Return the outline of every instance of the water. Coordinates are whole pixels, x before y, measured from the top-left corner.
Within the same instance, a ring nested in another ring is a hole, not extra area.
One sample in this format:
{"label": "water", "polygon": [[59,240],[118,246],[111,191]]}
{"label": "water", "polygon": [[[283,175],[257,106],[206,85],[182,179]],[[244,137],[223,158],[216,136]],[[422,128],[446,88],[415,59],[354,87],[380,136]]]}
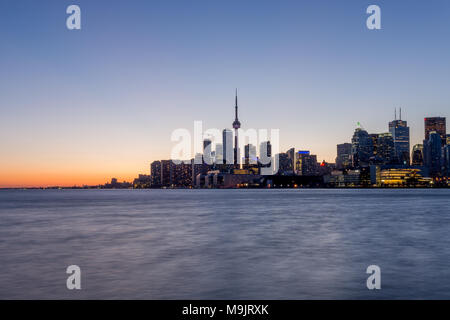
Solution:
{"label": "water", "polygon": [[[350,299],[427,298],[450,299],[450,190],[330,190],[307,189],[299,190],[30,190],[0,191],[0,299],[51,299],[56,298],[117,299]],[[82,290],[66,290],[66,266],[79,265],[82,272]],[[367,290],[366,285],[366,267],[373,264],[381,266],[381,290]]]}

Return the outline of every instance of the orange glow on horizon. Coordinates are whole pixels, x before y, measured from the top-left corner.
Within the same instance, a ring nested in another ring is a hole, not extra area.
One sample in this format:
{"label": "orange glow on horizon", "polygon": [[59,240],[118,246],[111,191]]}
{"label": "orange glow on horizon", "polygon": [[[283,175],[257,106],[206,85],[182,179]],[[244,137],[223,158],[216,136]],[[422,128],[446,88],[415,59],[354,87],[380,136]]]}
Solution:
{"label": "orange glow on horizon", "polygon": [[123,173],[109,174],[97,173],[74,173],[70,174],[58,173],[40,173],[28,174],[20,173],[8,174],[2,173],[0,176],[0,188],[24,188],[47,187],[55,187],[53,186],[65,187],[82,186],[86,185],[91,186],[102,185],[111,181],[111,178],[116,178],[121,182],[123,181],[132,182],[139,174]]}

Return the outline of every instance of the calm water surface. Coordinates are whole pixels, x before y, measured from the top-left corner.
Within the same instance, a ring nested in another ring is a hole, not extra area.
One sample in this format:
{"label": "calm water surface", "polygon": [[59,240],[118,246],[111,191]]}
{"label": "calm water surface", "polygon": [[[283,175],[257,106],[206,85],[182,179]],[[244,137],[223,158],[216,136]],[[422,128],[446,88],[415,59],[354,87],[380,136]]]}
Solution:
{"label": "calm water surface", "polygon": [[[0,299],[62,298],[177,299],[319,299],[450,298],[450,190],[307,190],[28,190],[0,191]],[[82,291],[66,290],[66,267],[73,264],[80,265],[82,272]],[[382,290],[370,291],[366,288],[366,267],[372,264],[380,265],[382,272]]]}

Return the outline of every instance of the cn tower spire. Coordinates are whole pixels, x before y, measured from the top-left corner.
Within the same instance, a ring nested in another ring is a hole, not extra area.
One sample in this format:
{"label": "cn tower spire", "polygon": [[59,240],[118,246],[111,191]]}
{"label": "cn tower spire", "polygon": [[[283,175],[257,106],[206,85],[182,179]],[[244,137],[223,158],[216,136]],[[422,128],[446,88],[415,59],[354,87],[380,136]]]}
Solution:
{"label": "cn tower spire", "polygon": [[236,87],[235,100],[235,120],[238,121],[238,98],[237,93],[237,89]]}
{"label": "cn tower spire", "polygon": [[237,90],[236,88],[235,99],[235,119],[233,123],[233,128],[235,129],[239,129],[241,125],[240,121],[238,119],[238,101]]}

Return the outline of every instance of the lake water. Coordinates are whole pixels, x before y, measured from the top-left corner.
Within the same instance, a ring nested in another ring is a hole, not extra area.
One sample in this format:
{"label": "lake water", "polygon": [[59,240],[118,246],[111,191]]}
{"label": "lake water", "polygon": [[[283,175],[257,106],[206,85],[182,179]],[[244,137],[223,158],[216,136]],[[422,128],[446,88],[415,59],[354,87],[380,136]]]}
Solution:
{"label": "lake water", "polygon": [[[0,299],[51,299],[55,298],[92,299],[324,299],[450,298],[450,190],[438,189],[396,190],[316,189],[287,190],[0,190]],[[366,267],[373,264],[381,267],[381,290],[368,290],[366,286]],[[67,290],[66,285],[66,267],[77,264],[81,269],[81,290]]]}

